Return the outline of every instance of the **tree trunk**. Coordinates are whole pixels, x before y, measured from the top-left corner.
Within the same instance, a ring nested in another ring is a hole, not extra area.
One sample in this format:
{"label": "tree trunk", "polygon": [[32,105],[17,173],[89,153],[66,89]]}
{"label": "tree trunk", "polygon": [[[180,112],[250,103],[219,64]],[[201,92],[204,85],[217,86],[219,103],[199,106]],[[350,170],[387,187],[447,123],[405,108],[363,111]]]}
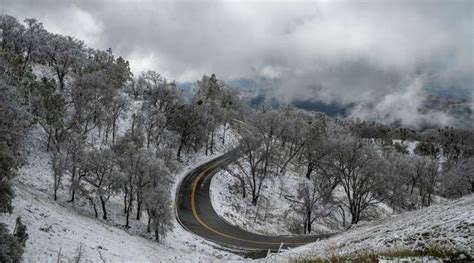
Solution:
{"label": "tree trunk", "polygon": [[61,92],[64,91],[65,84],[64,81],[65,74],[58,74],[58,77],[60,86],[60,90]]}
{"label": "tree trunk", "polygon": [[48,133],[47,148],[47,152],[51,151],[50,150],[51,136],[51,132],[52,134],[51,128],[50,131]]}
{"label": "tree trunk", "polygon": [[222,144],[225,145],[225,141],[226,131],[227,123],[224,124],[223,133],[222,140]]}
{"label": "tree trunk", "polygon": [[255,206],[257,205],[258,201],[258,197],[255,192],[255,190],[253,190],[252,193],[252,205]]}
{"label": "tree trunk", "polygon": [[129,221],[130,209],[128,206],[126,214],[126,222],[125,227],[128,228],[129,228]]}
{"label": "tree trunk", "polygon": [[70,198],[69,202],[74,203],[75,199],[75,191],[73,188],[71,194],[71,200]]}
{"label": "tree trunk", "polygon": [[177,153],[177,159],[180,160],[181,160],[181,152],[183,147],[183,143],[184,144],[182,139],[181,138]]}
{"label": "tree trunk", "polygon": [[309,163],[307,167],[306,178],[309,179],[310,179],[310,176],[314,168],[314,165],[310,163]]}
{"label": "tree trunk", "polygon": [[209,145],[209,136],[210,132],[208,132],[206,138],[205,153],[206,157],[208,155]]}
{"label": "tree trunk", "polygon": [[242,194],[242,198],[245,199],[246,197],[245,181],[243,179],[239,180],[241,181]]}
{"label": "tree trunk", "polygon": [[115,145],[116,129],[116,121],[114,118],[112,125],[112,144]]}
{"label": "tree trunk", "polygon": [[100,198],[103,214],[103,219],[106,220],[107,220],[106,202],[104,198],[101,195]]}
{"label": "tree trunk", "polygon": [[343,222],[343,226],[345,229],[346,225],[345,211],[344,208],[341,206],[339,206],[339,207],[341,211]]}
{"label": "tree trunk", "polygon": [[150,130],[147,134],[147,149],[149,149],[151,138],[151,132]]}
{"label": "tree trunk", "polygon": [[124,214],[128,213],[127,212],[127,199],[128,193],[126,190],[124,193]]}
{"label": "tree trunk", "polygon": [[127,228],[131,227],[129,225],[129,219],[131,211],[133,199],[131,193],[128,199],[128,203],[126,215],[126,223],[125,227]]}
{"label": "tree trunk", "polygon": [[106,126],[106,128],[104,132],[105,134],[104,138],[105,140],[105,144],[109,143],[108,142],[109,134],[109,130],[110,128],[108,123]]}
{"label": "tree trunk", "polygon": [[311,228],[312,224],[311,217],[311,210],[308,210],[307,215],[307,230],[308,234],[311,233]]}
{"label": "tree trunk", "polygon": [[148,220],[147,225],[147,232],[149,233],[151,230],[151,218],[150,209],[147,209]]}
{"label": "tree trunk", "polygon": [[214,130],[212,130],[211,133],[211,139],[210,150],[212,156],[214,153]]}
{"label": "tree trunk", "polygon": [[[57,196],[58,198],[57,193],[59,188],[61,177],[61,176],[58,171],[54,171],[54,201],[57,201]],[[60,168],[55,168],[58,169]]]}
{"label": "tree trunk", "polygon": [[96,218],[98,218],[98,213],[96,205],[92,197],[90,197],[88,198],[92,205],[94,212],[95,219]]}
{"label": "tree trunk", "polygon": [[351,208],[351,215],[352,217],[351,221],[351,225],[357,224],[359,222],[360,218],[360,212],[356,209]]}
{"label": "tree trunk", "polygon": [[305,217],[303,227],[303,234],[306,235],[307,233],[307,227],[308,221],[307,217]]}
{"label": "tree trunk", "polygon": [[136,216],[136,220],[140,220],[141,216],[141,212],[142,202],[140,197],[139,196],[138,194],[137,197],[137,207]]}
{"label": "tree trunk", "polygon": [[75,153],[72,160],[73,164],[71,176],[71,183],[72,181],[71,188],[71,198],[68,202],[74,203],[73,202],[75,201],[75,197],[76,179],[76,173],[75,162],[76,164],[75,157]]}

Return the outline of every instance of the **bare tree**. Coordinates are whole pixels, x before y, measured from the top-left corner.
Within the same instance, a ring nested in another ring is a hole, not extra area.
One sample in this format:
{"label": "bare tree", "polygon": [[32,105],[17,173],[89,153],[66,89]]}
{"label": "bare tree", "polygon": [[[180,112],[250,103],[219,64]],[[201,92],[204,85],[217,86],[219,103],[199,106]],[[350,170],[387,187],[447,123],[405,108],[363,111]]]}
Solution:
{"label": "bare tree", "polygon": [[332,201],[332,194],[334,187],[331,180],[327,180],[323,175],[318,175],[316,176],[312,176],[310,179],[306,178],[302,179],[298,188],[298,195],[297,193],[298,200],[291,200],[295,205],[294,207],[296,211],[300,213],[304,219],[303,225],[304,227],[304,234],[312,232],[312,225],[316,219],[329,216],[332,211],[333,202]]}
{"label": "bare tree", "polygon": [[305,136],[308,132],[307,127],[311,121],[311,117],[307,114],[301,111],[296,110],[292,107],[287,107],[279,112],[281,121],[280,124],[280,131],[278,135],[281,149],[279,157],[281,159],[278,163],[282,165],[279,168],[279,172],[283,174],[290,162],[302,152],[307,142]]}
{"label": "bare tree", "polygon": [[246,180],[248,188],[250,187],[252,199],[252,204],[256,207],[260,195],[262,186],[264,182],[269,176],[278,174],[278,142],[277,134],[279,126],[277,112],[273,111],[267,112],[257,112],[251,119],[254,130],[242,129],[240,131],[241,138],[240,145],[243,156],[236,164],[239,169],[242,173]]}
{"label": "bare tree", "polygon": [[383,163],[373,147],[373,145],[363,143],[361,139],[356,138],[347,133],[344,137],[334,138],[335,142],[333,144],[335,151],[332,155],[332,160],[326,164],[331,174],[339,180],[339,184],[343,187],[345,195],[345,205],[349,210],[352,217],[351,224],[356,224],[360,221],[362,212],[366,210],[369,206],[373,205],[382,201],[380,196],[383,168]]}

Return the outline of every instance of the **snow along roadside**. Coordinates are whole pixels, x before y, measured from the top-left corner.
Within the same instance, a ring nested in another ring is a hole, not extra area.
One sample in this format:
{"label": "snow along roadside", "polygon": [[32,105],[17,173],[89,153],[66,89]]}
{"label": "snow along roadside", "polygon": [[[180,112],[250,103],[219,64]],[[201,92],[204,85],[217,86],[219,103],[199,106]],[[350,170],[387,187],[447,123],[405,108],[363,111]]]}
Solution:
{"label": "snow along roadside", "polygon": [[319,241],[276,255],[272,255],[272,258],[280,260],[319,258],[324,258],[336,255],[347,255],[364,252],[379,252],[403,249],[415,250],[430,247],[435,247],[463,251],[474,257],[474,194],[454,201],[446,202],[419,210],[405,213],[389,217],[370,224],[354,228],[331,238]]}

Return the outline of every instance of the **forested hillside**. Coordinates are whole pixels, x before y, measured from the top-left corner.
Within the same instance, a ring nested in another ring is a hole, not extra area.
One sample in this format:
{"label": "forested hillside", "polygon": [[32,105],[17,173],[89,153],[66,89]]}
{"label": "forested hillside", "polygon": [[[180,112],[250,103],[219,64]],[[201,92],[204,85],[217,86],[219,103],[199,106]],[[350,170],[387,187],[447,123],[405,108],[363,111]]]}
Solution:
{"label": "forested hillside", "polygon": [[[67,253],[69,257],[80,257],[82,242],[91,251],[100,251],[108,241],[95,236],[89,242],[85,235],[107,235],[110,239],[117,238],[122,242],[144,242],[152,248],[142,253],[152,254],[155,245],[128,234],[156,241],[171,260],[175,256],[165,249],[175,250],[179,242],[200,243],[200,238],[186,236],[176,222],[174,211],[176,185],[191,167],[233,148],[238,148],[241,157],[221,171],[229,176],[218,190],[239,206],[245,205],[245,216],[251,213],[254,223],[273,207],[274,215],[279,213],[280,200],[285,200],[286,214],[277,215],[278,228],[293,234],[312,234],[325,224],[313,224],[324,218],[331,218],[331,232],[341,232],[382,216],[376,209],[383,206],[393,214],[424,208],[446,199],[456,199],[474,193],[474,130],[452,127],[418,130],[412,127],[390,126],[353,119],[337,119],[321,113],[297,109],[291,106],[275,106],[248,102],[237,89],[231,88],[214,74],[204,75],[193,84],[195,93],[187,100],[173,81],[152,70],[133,75],[127,58],[115,55],[111,49],[100,50],[89,47],[79,39],[49,32],[35,19],[20,21],[10,15],[0,15],[0,212],[5,214],[0,217],[0,261],[19,261],[25,249],[32,251],[29,256],[49,252],[49,259],[61,254],[61,250],[34,244],[49,241],[28,239],[28,231],[39,237],[64,240],[65,234],[55,237],[53,233],[71,231],[85,237],[83,241],[73,240]],[[63,217],[73,224],[98,226],[83,232],[79,227],[54,229],[54,217]],[[223,255],[206,242],[200,249],[211,258]],[[115,248],[109,254],[113,261],[122,257],[116,253],[127,253]],[[187,244],[183,254],[198,248],[195,244]],[[33,221],[50,217],[46,227]],[[276,180],[292,190],[271,186]],[[12,215],[26,215],[31,225],[19,218]],[[137,245],[133,255],[140,255],[141,247]],[[95,252],[94,260],[102,259],[102,254]],[[252,224],[252,219],[242,219],[247,224]],[[235,213],[244,213],[241,206]]]}

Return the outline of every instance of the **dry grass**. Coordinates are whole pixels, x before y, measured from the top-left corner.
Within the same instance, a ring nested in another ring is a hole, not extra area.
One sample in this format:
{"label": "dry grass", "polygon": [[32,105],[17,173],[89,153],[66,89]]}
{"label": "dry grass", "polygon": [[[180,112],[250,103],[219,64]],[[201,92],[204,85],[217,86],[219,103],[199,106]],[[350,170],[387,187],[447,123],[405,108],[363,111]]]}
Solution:
{"label": "dry grass", "polygon": [[300,263],[348,263],[346,262],[355,263],[377,263],[381,259],[388,259],[386,260],[401,258],[431,257],[442,260],[445,262],[473,262],[473,259],[469,254],[462,251],[456,251],[435,247],[432,247],[420,250],[403,249],[379,252],[367,252],[349,255],[339,256],[333,256],[325,258],[319,258],[295,259],[291,262]]}

